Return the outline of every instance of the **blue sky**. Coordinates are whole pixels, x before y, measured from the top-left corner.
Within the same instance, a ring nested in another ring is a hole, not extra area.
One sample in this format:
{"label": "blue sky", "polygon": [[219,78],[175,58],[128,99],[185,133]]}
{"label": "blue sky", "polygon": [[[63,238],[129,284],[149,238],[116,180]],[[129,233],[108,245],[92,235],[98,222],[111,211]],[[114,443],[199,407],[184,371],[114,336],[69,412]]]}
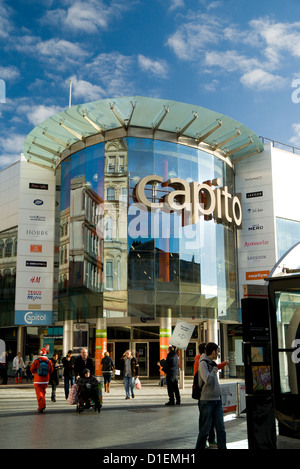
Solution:
{"label": "blue sky", "polygon": [[277,0],[137,0],[40,0],[0,0],[0,79],[4,81],[6,88],[5,102],[0,102],[0,169],[18,160],[26,136],[34,126],[51,115],[69,107],[69,84],[72,79],[72,105],[100,99],[121,96],[140,95],[180,101],[205,107],[225,114],[243,123],[259,135],[300,147],[300,2],[296,0],[281,2]]}

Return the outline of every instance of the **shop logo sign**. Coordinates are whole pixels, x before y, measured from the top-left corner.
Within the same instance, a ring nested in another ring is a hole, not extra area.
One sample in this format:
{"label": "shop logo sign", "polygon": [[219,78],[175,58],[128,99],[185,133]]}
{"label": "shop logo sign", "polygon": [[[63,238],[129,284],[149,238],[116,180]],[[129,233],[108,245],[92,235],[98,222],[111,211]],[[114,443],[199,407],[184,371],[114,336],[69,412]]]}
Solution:
{"label": "shop logo sign", "polygon": [[[242,210],[240,196],[230,194],[227,186],[217,188],[221,183],[219,178],[212,181],[207,181],[203,183],[192,182],[188,183],[185,179],[171,178],[164,182],[162,176],[150,175],[143,178],[136,186],[135,191],[135,195],[137,202],[143,205],[150,211],[159,209],[171,212],[180,212],[185,211],[189,216],[190,224],[194,224],[199,221],[201,216],[207,219],[211,219],[212,215],[217,221],[235,225],[238,229],[242,225]],[[155,202],[148,199],[145,193],[147,184],[154,186],[160,184],[164,187],[175,189],[167,193],[161,201]]]}
{"label": "shop logo sign", "polygon": [[34,204],[38,206],[43,205],[44,201],[43,203],[43,200],[39,199],[35,199],[33,202]]}
{"label": "shop logo sign", "polygon": [[263,191],[255,191],[257,192],[246,193],[246,198],[250,198],[261,197],[263,196]]}
{"label": "shop logo sign", "polygon": [[30,182],[29,184],[29,188],[32,189],[44,190],[48,190],[48,184],[42,183],[34,183]]}
{"label": "shop logo sign", "polygon": [[27,312],[24,316],[24,320],[26,324],[32,325],[33,324],[37,324],[41,322],[44,323],[46,320],[46,314],[32,313],[34,312]]}

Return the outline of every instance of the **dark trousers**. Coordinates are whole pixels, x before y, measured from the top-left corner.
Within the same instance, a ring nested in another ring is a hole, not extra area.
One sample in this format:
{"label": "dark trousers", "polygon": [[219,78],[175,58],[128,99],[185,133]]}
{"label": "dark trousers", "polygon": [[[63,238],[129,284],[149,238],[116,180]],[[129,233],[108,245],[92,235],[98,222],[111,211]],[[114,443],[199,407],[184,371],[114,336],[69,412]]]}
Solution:
{"label": "dark trousers", "polygon": [[177,377],[171,375],[167,375],[166,379],[168,395],[169,397],[169,402],[172,404],[174,404],[176,398],[176,403],[180,403],[180,395],[178,385],[178,381]]}
{"label": "dark trousers", "polygon": [[80,389],[79,396],[79,402],[80,406],[84,406],[84,404],[89,404],[89,399],[92,399],[94,402],[97,409],[100,405],[100,401],[98,391],[98,389],[94,388],[87,388],[83,387]]}

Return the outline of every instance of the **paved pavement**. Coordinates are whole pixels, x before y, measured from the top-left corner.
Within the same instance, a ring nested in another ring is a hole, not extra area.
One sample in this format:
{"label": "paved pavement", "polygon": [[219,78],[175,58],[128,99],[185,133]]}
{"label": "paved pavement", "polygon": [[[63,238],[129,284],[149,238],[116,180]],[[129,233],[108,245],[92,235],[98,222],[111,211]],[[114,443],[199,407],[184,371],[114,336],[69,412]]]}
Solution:
{"label": "paved pavement", "polygon": [[[197,439],[198,419],[198,405],[191,397],[191,384],[186,384],[185,389],[181,390],[182,402],[180,406],[169,407],[164,405],[168,401],[166,387],[162,388],[154,381],[143,382],[141,390],[136,390],[135,399],[126,400],[122,381],[112,381],[110,394],[104,393],[102,410],[99,414],[90,409],[78,414],[75,406],[71,406],[66,403],[62,384],[57,388],[57,399],[55,403],[50,400],[51,390],[47,389],[47,408],[43,414],[37,413],[37,404],[33,384],[10,384],[0,386],[0,449],[101,449],[113,451],[120,450],[193,450]],[[248,449],[246,415],[242,414],[239,418],[234,414],[225,415],[225,423],[228,449]],[[300,441],[282,437],[277,438],[277,449],[300,449]]]}

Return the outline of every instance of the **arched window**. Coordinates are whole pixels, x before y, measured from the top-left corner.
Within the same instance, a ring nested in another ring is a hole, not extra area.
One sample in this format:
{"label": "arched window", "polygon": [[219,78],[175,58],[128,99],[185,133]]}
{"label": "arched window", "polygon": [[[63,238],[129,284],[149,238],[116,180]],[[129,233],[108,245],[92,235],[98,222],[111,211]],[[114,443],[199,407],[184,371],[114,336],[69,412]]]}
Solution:
{"label": "arched window", "polygon": [[13,240],[10,238],[6,240],[5,247],[5,252],[4,256],[7,257],[12,257]]}

